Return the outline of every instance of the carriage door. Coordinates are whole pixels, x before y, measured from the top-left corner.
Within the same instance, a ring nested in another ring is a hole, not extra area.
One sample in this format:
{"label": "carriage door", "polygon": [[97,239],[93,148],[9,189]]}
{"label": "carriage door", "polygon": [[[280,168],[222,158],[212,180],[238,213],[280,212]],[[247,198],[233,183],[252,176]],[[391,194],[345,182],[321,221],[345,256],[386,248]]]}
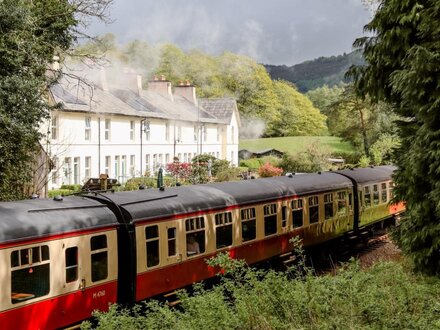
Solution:
{"label": "carriage door", "polygon": [[181,231],[179,226],[179,222],[173,221],[165,224],[162,228],[163,233],[162,237],[165,237],[164,244],[165,245],[164,249],[165,257],[166,255],[167,264],[170,264],[180,262],[182,259],[182,251],[180,239],[179,234]]}

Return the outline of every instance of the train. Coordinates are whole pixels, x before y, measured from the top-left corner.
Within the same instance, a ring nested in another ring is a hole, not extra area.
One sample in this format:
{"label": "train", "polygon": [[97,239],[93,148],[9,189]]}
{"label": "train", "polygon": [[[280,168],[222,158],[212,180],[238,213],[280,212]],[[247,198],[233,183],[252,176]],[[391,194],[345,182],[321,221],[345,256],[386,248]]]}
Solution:
{"label": "train", "polygon": [[404,203],[392,204],[393,185],[392,176],[394,166],[369,167],[232,182],[121,192],[89,192],[81,195],[0,203],[0,323],[4,329],[54,329],[66,327],[91,317],[93,310],[107,311],[109,304],[130,304],[170,292],[216,275],[217,270],[207,265],[206,259],[226,251],[233,258],[244,259],[251,265],[289,252],[294,248],[289,241],[292,237],[300,237],[305,247],[312,246],[366,230],[389,219],[398,217],[405,209]]}

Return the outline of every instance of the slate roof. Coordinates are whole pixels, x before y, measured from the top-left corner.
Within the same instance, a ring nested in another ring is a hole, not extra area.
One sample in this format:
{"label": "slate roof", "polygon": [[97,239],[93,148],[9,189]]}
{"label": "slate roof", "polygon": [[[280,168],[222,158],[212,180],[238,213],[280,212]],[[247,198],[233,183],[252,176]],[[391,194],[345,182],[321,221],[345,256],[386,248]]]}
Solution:
{"label": "slate roof", "polygon": [[231,98],[214,98],[210,99],[199,99],[199,105],[208,112],[220,119],[227,121],[229,123],[231,120],[233,112],[236,110],[236,101]]}
{"label": "slate roof", "polygon": [[[100,88],[76,79],[65,78],[59,83],[51,87],[51,92],[56,103],[61,103],[63,110],[77,112],[89,112],[139,117],[174,119],[193,122],[218,123],[229,124],[235,107],[235,101],[231,99],[202,99],[198,106],[194,104],[181,96],[175,95],[171,98],[155,92],[143,90],[140,95],[128,89],[110,88],[109,91],[105,91]],[[202,104],[206,104],[209,109],[205,109]],[[227,107],[222,110],[222,106]]]}

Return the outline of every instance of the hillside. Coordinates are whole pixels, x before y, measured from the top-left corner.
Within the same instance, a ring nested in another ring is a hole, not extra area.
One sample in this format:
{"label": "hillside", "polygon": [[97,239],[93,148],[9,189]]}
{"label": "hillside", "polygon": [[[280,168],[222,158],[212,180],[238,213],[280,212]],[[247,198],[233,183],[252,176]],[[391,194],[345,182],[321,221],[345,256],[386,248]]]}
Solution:
{"label": "hillside", "polygon": [[264,65],[272,79],[281,79],[289,81],[295,84],[298,88],[298,90],[304,93],[308,91],[324,85],[333,86],[345,81],[344,76],[345,73],[351,65],[356,65],[363,64],[363,60],[359,52],[352,52],[348,54],[344,53],[343,55],[327,57],[320,57],[316,59],[291,66],[279,65]]}

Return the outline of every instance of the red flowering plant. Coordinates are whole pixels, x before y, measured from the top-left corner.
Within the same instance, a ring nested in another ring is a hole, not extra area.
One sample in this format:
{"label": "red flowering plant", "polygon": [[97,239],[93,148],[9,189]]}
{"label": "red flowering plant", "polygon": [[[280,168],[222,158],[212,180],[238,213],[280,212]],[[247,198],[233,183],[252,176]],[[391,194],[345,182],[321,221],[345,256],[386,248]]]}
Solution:
{"label": "red flowering plant", "polygon": [[260,177],[270,177],[279,176],[283,173],[283,169],[274,166],[267,162],[259,168],[258,172]]}
{"label": "red flowering plant", "polygon": [[166,166],[166,171],[170,174],[176,177],[181,179],[186,180],[191,177],[192,171],[192,167],[190,163],[186,163],[174,162],[172,163],[168,163]]}

